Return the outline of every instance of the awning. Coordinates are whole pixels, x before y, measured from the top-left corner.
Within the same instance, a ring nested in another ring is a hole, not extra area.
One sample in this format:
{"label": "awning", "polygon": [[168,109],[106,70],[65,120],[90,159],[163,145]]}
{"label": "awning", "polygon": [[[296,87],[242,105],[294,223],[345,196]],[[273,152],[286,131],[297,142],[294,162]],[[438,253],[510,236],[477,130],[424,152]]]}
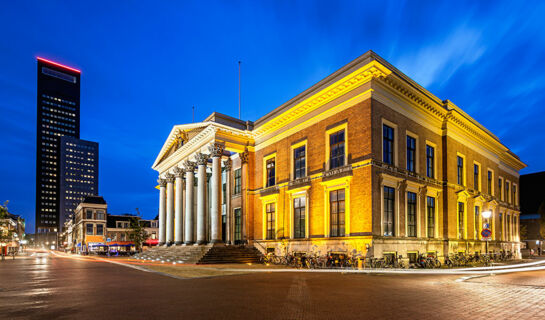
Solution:
{"label": "awning", "polygon": [[134,243],[130,241],[115,241],[114,242],[110,242],[109,241],[108,246],[134,246]]}
{"label": "awning", "polygon": [[144,243],[144,244],[149,245],[158,245],[159,241],[158,239],[147,239]]}
{"label": "awning", "polygon": [[89,248],[90,247],[99,246],[105,246],[105,244],[101,242],[92,242],[88,243]]}

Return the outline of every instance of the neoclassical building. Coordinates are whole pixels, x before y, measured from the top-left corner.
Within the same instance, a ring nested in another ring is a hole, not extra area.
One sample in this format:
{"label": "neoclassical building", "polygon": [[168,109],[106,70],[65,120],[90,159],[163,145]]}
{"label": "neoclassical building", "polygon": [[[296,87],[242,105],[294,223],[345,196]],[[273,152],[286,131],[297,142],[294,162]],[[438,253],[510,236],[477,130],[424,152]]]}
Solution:
{"label": "neoclassical building", "polygon": [[[519,171],[526,165],[493,134],[450,101],[439,99],[373,52],[369,51],[313,86],[254,122],[238,120],[215,112],[202,122],[174,126],[152,166],[159,174],[159,242],[164,244],[249,243],[264,252],[315,252],[321,254],[333,252],[366,252],[368,246],[377,257],[392,254],[411,258],[420,253],[433,253],[443,257],[447,253],[498,251],[519,252]],[[492,235],[485,241],[480,232],[488,227]]]}

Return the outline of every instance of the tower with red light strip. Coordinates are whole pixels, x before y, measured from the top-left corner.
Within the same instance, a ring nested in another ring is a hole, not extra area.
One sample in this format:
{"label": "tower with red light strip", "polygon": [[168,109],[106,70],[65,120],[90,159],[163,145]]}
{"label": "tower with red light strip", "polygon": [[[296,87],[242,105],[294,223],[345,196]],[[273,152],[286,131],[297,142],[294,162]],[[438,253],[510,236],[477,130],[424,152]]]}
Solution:
{"label": "tower with red light strip", "polygon": [[80,139],[80,71],[49,60],[37,57],[37,137],[36,172],[36,229],[37,239],[47,239],[49,235],[54,235],[60,228],[59,205],[60,207],[61,162],[60,149],[61,137],[66,136]]}

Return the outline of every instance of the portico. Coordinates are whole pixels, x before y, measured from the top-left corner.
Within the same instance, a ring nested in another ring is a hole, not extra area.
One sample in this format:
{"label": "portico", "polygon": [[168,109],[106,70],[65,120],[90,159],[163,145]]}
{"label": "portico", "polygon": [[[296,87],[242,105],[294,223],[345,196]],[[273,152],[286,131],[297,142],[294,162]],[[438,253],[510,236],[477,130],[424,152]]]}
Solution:
{"label": "portico", "polygon": [[[159,172],[158,184],[159,194],[159,244],[168,246],[173,245],[195,245],[233,243],[233,211],[231,207],[231,178],[232,159],[239,157],[239,153],[248,152],[248,146],[253,143],[247,130],[239,129],[219,123],[210,121],[186,125],[175,126],[152,167]],[[240,126],[241,121],[235,122]],[[243,219],[247,219],[243,212]]]}

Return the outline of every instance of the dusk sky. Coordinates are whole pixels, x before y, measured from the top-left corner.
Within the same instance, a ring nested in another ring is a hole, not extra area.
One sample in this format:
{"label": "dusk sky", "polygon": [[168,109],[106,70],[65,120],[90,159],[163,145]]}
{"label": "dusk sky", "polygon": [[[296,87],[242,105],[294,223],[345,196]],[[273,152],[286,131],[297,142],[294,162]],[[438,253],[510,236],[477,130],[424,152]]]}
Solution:
{"label": "dusk sky", "polygon": [[375,3],[343,1],[322,2],[316,1],[185,1],[167,5],[154,1],[65,1],[12,1],[3,3],[0,18],[2,37],[0,44],[0,138],[2,149],[0,160],[0,203],[9,200],[9,212],[22,215],[27,220],[27,233],[34,233],[35,201],[36,113],[36,55],[81,69],[81,138],[100,142],[99,192],[108,203],[110,213],[134,213],[137,207],[146,219],[155,217],[158,209],[157,174],[151,166],[173,125],[191,122],[191,107],[195,105],[195,120],[200,121],[214,111],[237,117],[237,61],[242,60],[242,119],[255,120],[369,50],[373,50],[441,99],[449,99],[490,130],[528,165],[522,174],[545,170],[545,21],[545,2],[527,2],[473,1],[438,4],[434,1],[379,1]]}

